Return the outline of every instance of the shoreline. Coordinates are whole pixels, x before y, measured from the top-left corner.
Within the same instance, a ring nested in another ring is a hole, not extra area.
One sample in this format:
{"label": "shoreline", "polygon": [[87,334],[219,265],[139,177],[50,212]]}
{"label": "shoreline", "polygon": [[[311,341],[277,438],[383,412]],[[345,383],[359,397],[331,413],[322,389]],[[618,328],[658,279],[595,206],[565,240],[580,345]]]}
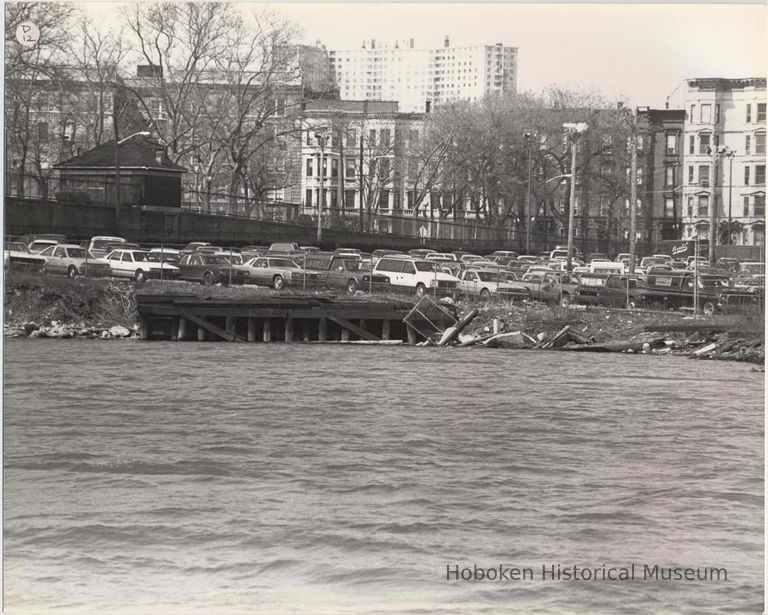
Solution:
{"label": "shoreline", "polygon": [[[477,310],[474,320],[455,339],[453,345],[460,347],[475,345],[503,348],[617,352],[689,356],[696,359],[728,360],[764,364],[764,321],[759,315],[717,316],[702,320],[677,312],[655,312],[643,310],[563,308],[536,304],[514,304],[503,301],[482,302],[464,299],[452,302],[459,320]],[[205,287],[193,283],[149,281],[138,287],[132,282],[112,279],[29,278],[5,280],[4,335],[8,337],[54,339],[136,339],[139,333],[136,294],[185,294],[200,297],[264,298],[275,294],[273,290],[254,286],[232,287],[221,286]],[[358,292],[355,296],[344,295],[345,299],[373,302],[388,300],[386,295],[370,295]],[[287,291],[292,294],[338,297],[343,293]],[[432,345],[438,342],[434,339],[419,344]],[[399,302],[405,297],[397,295]]]}

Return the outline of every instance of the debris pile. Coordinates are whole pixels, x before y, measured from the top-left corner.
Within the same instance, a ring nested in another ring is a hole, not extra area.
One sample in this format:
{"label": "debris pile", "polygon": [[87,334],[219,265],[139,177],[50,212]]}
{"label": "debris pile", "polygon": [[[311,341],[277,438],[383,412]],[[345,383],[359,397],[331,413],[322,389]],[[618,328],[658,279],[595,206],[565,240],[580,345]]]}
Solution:
{"label": "debris pile", "polygon": [[120,325],[106,327],[98,326],[87,326],[83,322],[76,324],[53,321],[44,326],[30,320],[17,326],[5,324],[4,329],[4,336],[18,338],[47,338],[66,339],[75,338],[98,339],[134,339],[138,337],[138,324],[130,328]]}

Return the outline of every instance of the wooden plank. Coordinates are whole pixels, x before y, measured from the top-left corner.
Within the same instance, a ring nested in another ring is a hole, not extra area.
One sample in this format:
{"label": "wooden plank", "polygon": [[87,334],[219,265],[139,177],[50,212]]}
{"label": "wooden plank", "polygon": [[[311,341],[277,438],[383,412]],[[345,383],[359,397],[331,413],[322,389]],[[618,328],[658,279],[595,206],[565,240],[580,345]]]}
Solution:
{"label": "wooden plank", "polygon": [[365,340],[372,341],[379,341],[379,338],[351,322],[332,313],[329,313],[327,317],[334,322],[341,326],[345,330],[355,334]]}
{"label": "wooden plank", "polygon": [[181,316],[203,328],[203,329],[228,341],[240,342],[245,341],[240,337],[234,334],[224,330],[196,315],[186,312],[182,312]]}

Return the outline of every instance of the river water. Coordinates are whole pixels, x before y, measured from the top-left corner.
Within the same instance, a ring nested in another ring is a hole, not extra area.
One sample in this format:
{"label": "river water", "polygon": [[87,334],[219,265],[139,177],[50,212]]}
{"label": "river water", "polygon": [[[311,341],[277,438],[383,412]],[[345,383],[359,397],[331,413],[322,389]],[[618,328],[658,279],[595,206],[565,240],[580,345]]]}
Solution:
{"label": "river water", "polygon": [[[666,357],[472,349],[447,349],[261,344],[12,340],[6,343],[4,378],[4,584],[6,612],[107,613],[761,613],[763,592],[763,376],[747,365]],[[542,580],[542,565],[637,568],[635,580]],[[727,580],[666,580],[644,577],[644,566],[726,568]],[[533,580],[456,581],[448,571],[501,566],[532,569]]]}

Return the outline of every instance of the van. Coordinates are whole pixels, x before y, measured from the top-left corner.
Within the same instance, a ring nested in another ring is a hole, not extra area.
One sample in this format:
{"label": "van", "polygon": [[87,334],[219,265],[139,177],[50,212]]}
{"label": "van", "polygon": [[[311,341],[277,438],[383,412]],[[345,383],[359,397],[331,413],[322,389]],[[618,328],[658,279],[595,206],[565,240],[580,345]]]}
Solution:
{"label": "van", "polygon": [[618,274],[620,275],[625,273],[625,268],[623,263],[619,263],[607,261],[596,261],[589,263],[589,273],[612,274]]}
{"label": "van", "polygon": [[96,236],[92,237],[88,246],[88,251],[95,257],[103,257],[113,250],[120,246],[113,244],[121,244],[126,242],[125,238],[108,236]]}
{"label": "van", "polygon": [[411,257],[382,257],[376,264],[372,272],[373,282],[378,282],[385,277],[391,287],[413,292],[419,297],[431,292],[442,295],[454,295],[459,279],[438,269],[439,265],[435,262]]}

